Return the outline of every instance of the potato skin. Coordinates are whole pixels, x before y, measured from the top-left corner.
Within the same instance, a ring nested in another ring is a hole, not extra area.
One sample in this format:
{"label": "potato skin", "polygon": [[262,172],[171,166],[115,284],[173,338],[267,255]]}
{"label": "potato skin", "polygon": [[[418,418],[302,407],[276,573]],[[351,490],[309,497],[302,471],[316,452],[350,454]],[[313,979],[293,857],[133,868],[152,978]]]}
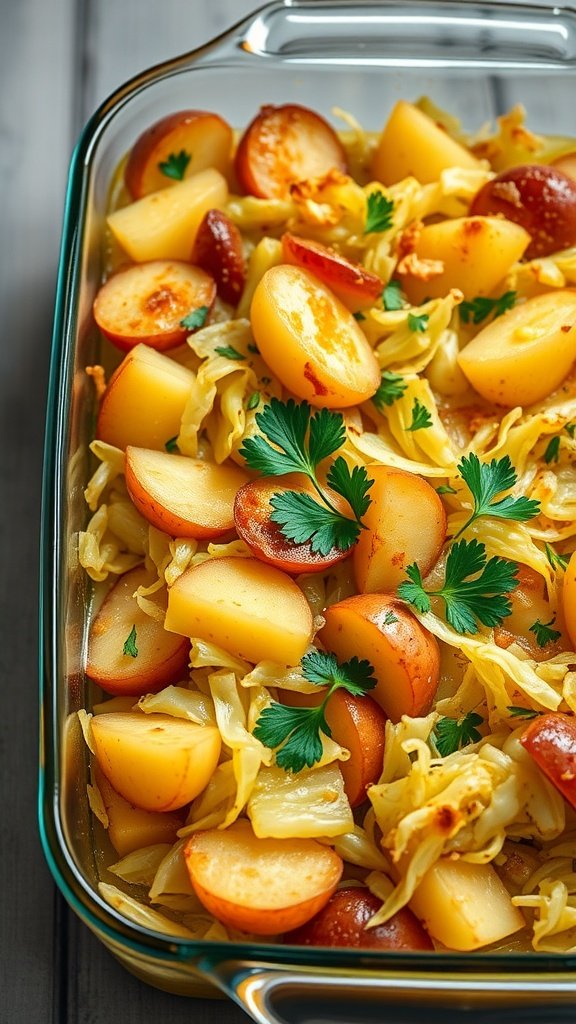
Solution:
{"label": "potato skin", "polygon": [[576,723],[574,718],[558,713],[550,713],[533,719],[521,737],[521,743],[542,771],[570,804],[576,809]]}
{"label": "potato skin", "polygon": [[367,889],[349,886],[336,891],[322,910],[311,920],[301,927],[285,934],[284,942],[288,944],[406,951],[411,950],[433,950],[433,944],[429,936],[413,913],[407,908],[403,908],[387,922],[370,929],[365,928],[368,922],[381,907],[381,901]]}

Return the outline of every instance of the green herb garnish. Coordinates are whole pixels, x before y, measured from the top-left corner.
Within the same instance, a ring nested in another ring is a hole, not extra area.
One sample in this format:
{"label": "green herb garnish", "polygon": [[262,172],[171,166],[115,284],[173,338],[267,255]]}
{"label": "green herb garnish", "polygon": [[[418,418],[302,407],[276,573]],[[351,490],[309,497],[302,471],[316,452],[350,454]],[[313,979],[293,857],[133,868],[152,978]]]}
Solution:
{"label": "green herb garnish", "polygon": [[544,461],[548,464],[558,461],[560,446],[560,436],[554,436],[549,442],[544,453]]}
{"label": "green herb garnish", "polygon": [[387,311],[397,311],[402,309],[404,304],[401,292],[401,283],[397,280],[391,280],[384,289],[382,295],[382,299],[384,307]]}
{"label": "green herb garnish", "polygon": [[355,466],[351,471],[341,455],[331,465],[326,478],[328,487],[344,498],[350,505],[354,518],[345,515],[335,507],[317,477],[316,471],[318,464],[336,452],[345,443],[346,433],[342,415],[327,409],[321,409],[312,414],[308,402],[297,403],[291,398],[285,403],[273,397],[262,412],[256,414],[256,422],[263,435],[247,438],[239,451],[250,468],[268,476],[274,476],[297,472],[305,474],[312,483],[318,495],[286,490],[273,495],[270,501],[273,511],[270,518],[279,525],[284,537],[298,544],[310,542],[311,550],[326,556],[334,546],[345,552],[356,542],[363,527],[362,520],[371,502],[368,492],[373,484],[363,466]]}
{"label": "green herb garnish", "polygon": [[397,590],[398,596],[410,603],[422,614],[431,610],[431,597],[440,597],[444,601],[447,621],[459,633],[477,633],[480,624],[490,627],[498,626],[513,609],[507,595],[520,584],[517,578],[518,564],[495,555],[486,561],[485,545],[474,539],[470,541],[462,540],[452,545],[447,556],[444,585],[436,590],[425,590],[419,567],[415,562],[406,569],[408,580],[402,582]]}
{"label": "green herb garnish", "polygon": [[178,444],[177,443],[179,435],[176,435],[166,441],[164,447],[167,452],[172,453],[179,452]]}
{"label": "green herb garnish", "polygon": [[253,732],[254,736],[266,746],[276,751],[276,763],[286,771],[298,772],[307,767],[311,767],[321,759],[323,751],[321,733],[330,738],[331,732],[325,717],[326,706],[332,695],[337,689],[343,689],[355,696],[363,696],[377,684],[373,667],[368,661],[353,657],[350,661],[339,664],[334,654],[318,651],[312,651],[303,657],[301,664],[302,673],[306,679],[316,685],[328,688],[321,704],[316,707],[292,707],[274,702],[260,714]]}
{"label": "green herb garnish", "polygon": [[170,178],[181,181],[184,177],[187,168],[191,159],[191,154],[182,149],[179,153],[172,153],[168,156],[167,160],[158,164],[158,167],[162,174]]}
{"label": "green herb garnish", "polygon": [[433,423],[431,415],[428,409],[415,397],[412,412],[412,420],[411,425],[405,428],[408,431],[414,432],[423,429],[429,428]]}
{"label": "green herb garnish", "polygon": [[138,656],[138,649],[136,645],[137,634],[135,625],[134,624],[123,646],[123,655],[135,658]]}
{"label": "green herb garnish", "polygon": [[259,405],[261,396],[259,391],[254,391],[250,396],[247,402],[247,410],[253,410]]}
{"label": "green herb garnish", "polygon": [[547,542],[545,545],[545,551],[549,564],[554,570],[558,569],[565,571],[570,560],[571,554],[563,554],[557,553]]}
{"label": "green herb garnish", "polygon": [[365,234],[385,231],[391,227],[393,221],[392,216],[394,208],[394,202],[386,197],[382,191],[378,190],[373,192],[368,196],[367,201],[366,218],[364,232]]}
{"label": "green herb garnish", "polygon": [[519,706],[508,706],[507,709],[512,717],[523,718],[528,720],[539,716],[541,713],[532,709]]}
{"label": "green herb garnish", "polygon": [[361,322],[366,320],[366,318],[362,311],[357,311],[352,314],[354,318],[357,322]]}
{"label": "green herb garnish", "polygon": [[493,314],[494,319],[513,308],[516,302],[517,295],[515,291],[507,291],[502,296],[493,299],[479,296],[469,301],[463,301],[459,307],[459,312],[461,320],[467,324],[471,321],[476,325],[480,323],[489,316]]}
{"label": "green herb garnish", "polygon": [[193,331],[204,326],[209,312],[209,306],[200,306],[180,321],[180,326],[188,330]]}
{"label": "green herb garnish", "polygon": [[460,475],[467,485],[472,495],[474,503],[474,511],[455,536],[460,536],[474,521],[483,516],[489,516],[497,518],[523,522],[532,519],[540,513],[540,502],[523,496],[516,498],[509,495],[497,501],[492,500],[499,494],[510,489],[516,484],[517,478],[515,470],[508,455],[499,460],[494,459],[489,463],[482,463],[476,454],[472,453],[468,456],[464,456],[458,465]]}
{"label": "green herb garnish", "polygon": [[381,412],[383,406],[390,406],[405,393],[407,386],[402,376],[389,371],[383,371],[381,375],[381,383],[371,400]]}
{"label": "green herb garnish", "polygon": [[428,314],[417,315],[412,313],[408,313],[407,322],[409,330],[415,333],[422,333],[426,331],[429,318]]}
{"label": "green herb garnish", "polygon": [[548,623],[543,623],[538,619],[529,627],[529,631],[535,635],[538,646],[542,649],[560,638],[561,632],[552,628],[556,617],[554,616]]}
{"label": "green herb garnish", "polygon": [[232,346],[219,346],[214,349],[216,353],[221,356],[232,360],[241,361],[246,359],[246,356]]}
{"label": "green herb garnish", "polygon": [[483,723],[483,717],[475,712],[469,712],[460,719],[443,718],[439,719],[432,734],[435,745],[440,755],[446,757],[471,743],[478,742],[483,737],[476,727]]}
{"label": "green herb garnish", "polygon": [[436,492],[438,495],[451,494],[453,495],[458,493],[456,489],[455,489],[449,485],[442,485],[436,488]]}

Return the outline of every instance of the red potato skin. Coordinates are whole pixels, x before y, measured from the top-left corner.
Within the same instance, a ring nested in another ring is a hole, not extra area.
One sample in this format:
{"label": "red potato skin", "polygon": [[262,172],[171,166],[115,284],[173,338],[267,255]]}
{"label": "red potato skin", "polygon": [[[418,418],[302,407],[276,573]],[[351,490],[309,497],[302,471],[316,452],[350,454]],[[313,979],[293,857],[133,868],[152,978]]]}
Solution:
{"label": "red potato skin", "polygon": [[501,215],[521,226],[531,235],[532,240],[523,257],[529,260],[545,256],[576,244],[576,182],[559,169],[542,165],[524,165],[504,171],[483,186],[473,199],[469,212],[471,216]]}
{"label": "red potato skin", "polygon": [[367,889],[359,887],[349,887],[337,890],[324,908],[311,920],[301,927],[285,934],[284,939],[285,944],[374,949],[393,951],[427,951],[435,949],[431,939],[414,914],[407,908],[403,908],[387,922],[367,930],[366,924],[382,906],[381,901]]}
{"label": "red potato skin", "polygon": [[327,286],[352,312],[374,304],[380,297],[384,288],[384,282],[377,276],[358,264],[354,263],[332,250],[315,241],[298,237],[286,232],[282,238],[283,257],[285,262],[299,266],[309,271]]}
{"label": "red potato skin", "polygon": [[245,192],[260,198],[288,198],[292,184],[310,177],[309,151],[309,136],[313,137],[317,152],[325,151],[325,157],[316,160],[312,175],[319,176],[335,169],[345,173],[347,169],[344,149],[335,132],[324,118],[308,108],[297,105],[288,104],[276,107],[272,105],[263,106],[244,133],[239,144],[235,161],[235,169],[238,180]]}
{"label": "red potato skin", "polygon": [[207,212],[199,228],[190,260],[210,273],[215,280],[218,293],[224,301],[236,306],[244,289],[246,274],[246,267],[243,251],[242,239],[238,229],[227,215],[216,209]]}
{"label": "red potato skin", "polygon": [[[270,519],[273,509],[269,502],[273,495],[285,490],[296,490],[312,494],[316,493],[311,485],[303,475],[295,474],[283,477],[263,477],[250,482],[240,488],[235,498],[234,516],[237,533],[257,558],[290,574],[297,575],[301,573],[324,572],[350,555],[350,551],[342,551],[334,546],[326,556],[312,551],[310,543],[297,544],[286,539],[280,531],[280,526]],[[343,502],[337,495],[329,491],[331,498],[337,506]]]}
{"label": "red potato skin", "polygon": [[558,713],[551,713],[534,718],[521,737],[521,743],[537,765],[572,807],[576,809],[576,721],[571,717]]}

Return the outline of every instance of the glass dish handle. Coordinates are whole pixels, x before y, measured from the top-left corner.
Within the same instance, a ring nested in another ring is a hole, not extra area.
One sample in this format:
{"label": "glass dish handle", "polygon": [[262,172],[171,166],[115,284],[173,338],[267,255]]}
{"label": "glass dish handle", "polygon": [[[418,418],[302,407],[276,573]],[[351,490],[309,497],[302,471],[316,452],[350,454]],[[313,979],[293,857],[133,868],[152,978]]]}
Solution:
{"label": "glass dish handle", "polygon": [[426,1024],[445,1024],[448,1013],[461,1024],[485,1024],[492,1018],[499,1024],[574,1024],[573,982],[548,979],[537,980],[528,976],[510,980],[469,975],[465,977],[397,975],[383,976],[375,972],[319,971],[237,961],[211,961],[200,966],[202,971],[242,1008],[256,1024],[422,1024],[424,1011]]}

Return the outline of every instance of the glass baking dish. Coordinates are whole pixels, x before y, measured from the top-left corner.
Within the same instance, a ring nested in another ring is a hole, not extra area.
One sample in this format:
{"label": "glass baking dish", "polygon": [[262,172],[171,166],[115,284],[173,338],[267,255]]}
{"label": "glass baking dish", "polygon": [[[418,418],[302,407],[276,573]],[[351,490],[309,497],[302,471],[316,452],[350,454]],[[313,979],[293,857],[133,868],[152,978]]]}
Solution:
{"label": "glass baking dish", "polygon": [[367,951],[173,940],[128,921],[102,900],[97,891],[98,872],[86,794],[88,763],[75,711],[84,705],[86,685],[83,666],[90,597],[89,582],[77,562],[74,538],[86,519],[83,490],[89,474],[89,446],[94,420],[94,390],[83,369],[98,360],[98,341],[90,310],[102,273],[102,232],[110,182],[122,156],[140,132],[162,115],[184,107],[212,108],[237,127],[247,124],[262,101],[308,103],[330,120],[333,106],[352,112],[367,129],[380,129],[394,101],[427,94],[472,129],[522,101],[529,108],[531,129],[557,134],[574,128],[569,96],[576,83],[576,11],[511,4],[375,0],[360,3],[289,0],[270,4],[210,44],[143,73],[118,90],[92,117],[79,142],[70,170],[55,317],[45,453],[41,585],[41,759],[39,803],[42,841],[53,875],[72,908],[129,970],[152,985],[180,994],[203,995],[225,991],[259,1022],[421,1020],[423,1008],[432,1024],[450,1008],[462,1014],[459,1019],[480,1022],[496,1010],[500,1022],[573,1021],[576,992],[576,957],[529,954],[385,954]]}

